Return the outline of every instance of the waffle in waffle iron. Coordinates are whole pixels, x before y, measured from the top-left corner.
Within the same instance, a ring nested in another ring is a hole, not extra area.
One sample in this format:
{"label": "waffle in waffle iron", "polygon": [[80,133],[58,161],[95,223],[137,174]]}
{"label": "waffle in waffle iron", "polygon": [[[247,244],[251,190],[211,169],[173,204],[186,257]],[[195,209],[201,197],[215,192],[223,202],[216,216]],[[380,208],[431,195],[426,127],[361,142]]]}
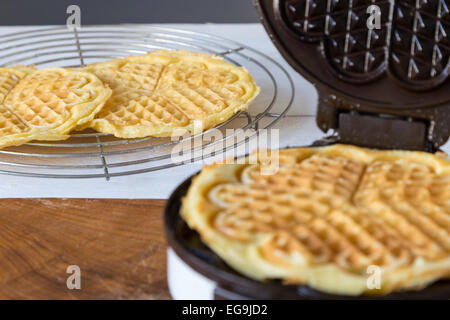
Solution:
{"label": "waffle in waffle iron", "polygon": [[[280,150],[280,169],[275,175],[260,175],[261,165],[239,164],[206,166],[192,181],[180,209],[183,219],[226,264],[247,277],[237,277],[193,241],[196,236],[179,227],[172,233],[171,210],[177,207],[179,199],[170,199],[166,212],[169,240],[182,259],[205,275],[217,282],[216,296],[226,298],[234,296],[268,298],[333,298],[378,296],[408,298],[449,298],[450,242],[450,182],[448,158],[424,152],[434,152],[447,141],[450,133],[450,84],[448,80],[450,15],[446,1],[332,0],[255,0],[258,12],[271,39],[290,65],[314,84],[320,93],[316,120],[319,128],[326,132],[333,128],[335,135],[314,144],[342,143],[327,147],[311,147]],[[368,6],[377,5],[381,14],[381,29],[367,29]],[[381,287],[375,289],[367,284],[369,267],[381,269]],[[180,239],[190,240],[185,246]]]}
{"label": "waffle in waffle iron", "polygon": [[[261,164],[242,164],[214,165],[206,168],[194,179],[184,200],[181,212],[190,227],[198,231],[203,241],[228,264],[246,276],[257,280],[281,279],[288,284],[302,284],[327,293],[344,295],[385,294],[393,291],[419,289],[441,278],[450,278],[450,160],[422,152],[392,151],[375,151],[344,145],[280,150],[280,168],[275,175],[262,175]],[[381,272],[381,287],[372,290],[367,284],[367,270],[375,265]]]}

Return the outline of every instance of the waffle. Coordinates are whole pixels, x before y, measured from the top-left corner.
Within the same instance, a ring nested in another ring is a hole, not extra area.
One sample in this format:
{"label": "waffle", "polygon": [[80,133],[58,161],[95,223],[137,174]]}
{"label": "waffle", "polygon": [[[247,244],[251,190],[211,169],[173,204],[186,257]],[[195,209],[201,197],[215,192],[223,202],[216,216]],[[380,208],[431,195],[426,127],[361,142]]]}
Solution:
{"label": "waffle", "polygon": [[[382,294],[400,290],[418,290],[441,278],[450,278],[450,161],[446,158],[421,152],[395,151],[375,151],[343,145],[325,147],[289,149],[279,151],[279,169],[275,175],[261,175],[263,164],[244,164],[214,165],[205,168],[194,180],[182,204],[181,214],[190,227],[198,231],[203,241],[229,265],[250,278],[259,280],[281,279],[287,284],[303,284],[324,292],[343,295]],[[377,266],[381,272],[381,288],[367,286],[372,266]]]}
{"label": "waffle", "polygon": [[90,65],[85,69],[95,74],[112,88],[113,94],[106,104],[104,109],[97,115],[90,125],[95,131],[114,135],[121,138],[134,138],[151,136],[166,137],[174,134],[180,135],[188,131],[194,133],[194,121],[199,121],[205,130],[225,121],[238,112],[247,108],[259,92],[259,87],[256,86],[247,70],[241,67],[237,67],[216,56],[184,51],[170,51],[158,50],[142,56],[131,57]]}
{"label": "waffle", "polygon": [[32,140],[60,140],[68,138],[68,133],[74,128],[92,120],[96,113],[101,109],[112,92],[94,75],[89,73],[58,68],[48,69],[37,71],[27,68],[9,68],[0,70],[0,147],[19,145]]}
{"label": "waffle", "polygon": [[16,67],[4,68],[0,68],[0,103],[2,103],[6,97],[9,92],[17,85],[19,81],[29,74],[35,71],[35,69],[31,67],[18,66]]}

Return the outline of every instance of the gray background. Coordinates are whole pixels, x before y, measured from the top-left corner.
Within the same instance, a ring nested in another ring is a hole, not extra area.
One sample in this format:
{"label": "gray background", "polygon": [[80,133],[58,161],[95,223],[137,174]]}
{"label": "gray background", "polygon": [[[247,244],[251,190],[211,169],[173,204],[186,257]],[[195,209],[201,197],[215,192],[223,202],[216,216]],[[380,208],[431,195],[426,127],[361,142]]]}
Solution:
{"label": "gray background", "polygon": [[0,0],[0,25],[23,25],[64,24],[67,18],[66,9],[70,4],[76,4],[81,7],[82,15],[81,14],[82,24],[142,23],[201,23],[208,22],[223,23],[258,22],[257,16],[251,0]]}

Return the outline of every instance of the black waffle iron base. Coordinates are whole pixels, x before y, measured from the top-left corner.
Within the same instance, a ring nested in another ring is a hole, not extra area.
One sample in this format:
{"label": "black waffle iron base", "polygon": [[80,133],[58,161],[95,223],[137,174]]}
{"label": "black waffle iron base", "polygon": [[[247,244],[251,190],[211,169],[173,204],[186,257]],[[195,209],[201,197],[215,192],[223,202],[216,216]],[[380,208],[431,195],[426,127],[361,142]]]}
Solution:
{"label": "black waffle iron base", "polygon": [[[170,246],[181,259],[185,263],[196,272],[216,283],[214,295],[215,299],[332,299],[351,299],[356,300],[379,299],[450,299],[450,281],[439,281],[420,291],[414,291],[393,293],[385,296],[362,296],[354,297],[326,294],[312,289],[306,286],[283,285],[281,281],[259,282],[241,275],[226,265],[224,261],[215,254],[202,242],[198,233],[189,228],[180,215],[181,200],[186,194],[193,177],[190,177],[175,190],[169,199],[165,209],[164,216],[165,231]],[[192,288],[192,298],[195,298],[195,288]]]}

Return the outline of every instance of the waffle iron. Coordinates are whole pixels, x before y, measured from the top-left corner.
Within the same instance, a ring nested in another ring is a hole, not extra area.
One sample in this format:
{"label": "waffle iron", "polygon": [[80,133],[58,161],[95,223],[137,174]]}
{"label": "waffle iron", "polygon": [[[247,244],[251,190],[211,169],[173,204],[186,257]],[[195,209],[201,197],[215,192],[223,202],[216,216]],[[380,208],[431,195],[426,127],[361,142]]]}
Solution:
{"label": "waffle iron", "polygon": [[[337,142],[372,148],[416,150],[434,152],[448,140],[450,133],[450,18],[450,1],[445,0],[276,0],[254,0],[257,11],[271,39],[287,62],[298,72],[316,86],[319,94],[319,101],[316,118],[318,127],[326,133],[333,131],[333,135],[312,144],[319,145]],[[301,285],[284,285],[278,280],[263,282],[254,281],[234,271],[202,243],[198,234],[187,226],[179,215],[182,197],[186,194],[192,177],[181,184],[169,198],[165,211],[165,228],[170,247],[168,257],[168,272],[169,286],[174,298],[261,299],[450,299],[450,280],[439,281],[419,291],[396,292],[381,297],[371,296],[350,297],[326,294]],[[379,29],[369,29],[366,23],[373,11],[367,11],[370,5],[376,5],[381,18]]]}

